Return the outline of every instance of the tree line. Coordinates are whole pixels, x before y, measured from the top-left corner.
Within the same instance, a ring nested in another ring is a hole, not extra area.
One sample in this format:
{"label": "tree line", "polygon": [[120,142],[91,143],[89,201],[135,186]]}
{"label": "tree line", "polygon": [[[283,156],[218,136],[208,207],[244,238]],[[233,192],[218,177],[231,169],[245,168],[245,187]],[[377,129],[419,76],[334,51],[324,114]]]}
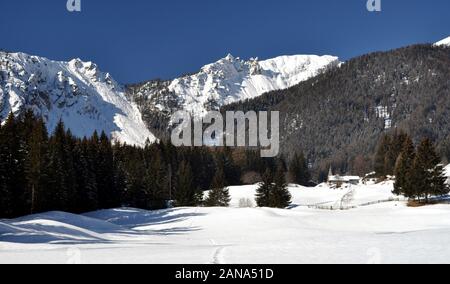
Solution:
{"label": "tree line", "polygon": [[446,183],[446,178],[440,156],[432,142],[429,138],[424,138],[416,148],[411,137],[405,133],[400,131],[395,131],[392,135],[385,134],[380,140],[374,160],[374,168],[377,176],[383,178],[390,176],[395,176],[395,181],[393,194],[402,195],[412,200],[428,203],[431,197],[437,197],[446,195],[450,192],[450,188]]}
{"label": "tree line", "polygon": [[[257,151],[226,148],[205,148],[175,147],[168,142],[148,143],[143,148],[114,142],[104,133],[93,133],[92,137],[76,138],[61,120],[51,135],[47,131],[45,121],[28,111],[17,117],[11,114],[0,126],[0,218],[8,218],[49,211],[64,211],[74,213],[80,213],[124,206],[146,209],[159,209],[171,206],[227,206],[230,200],[227,187],[231,185],[253,184],[261,181],[267,172],[275,173],[279,164],[285,165],[283,175],[286,181],[307,185],[310,177],[307,161],[301,153],[287,163],[282,157],[267,159],[261,158]],[[204,192],[209,190],[209,194],[204,199]]]}

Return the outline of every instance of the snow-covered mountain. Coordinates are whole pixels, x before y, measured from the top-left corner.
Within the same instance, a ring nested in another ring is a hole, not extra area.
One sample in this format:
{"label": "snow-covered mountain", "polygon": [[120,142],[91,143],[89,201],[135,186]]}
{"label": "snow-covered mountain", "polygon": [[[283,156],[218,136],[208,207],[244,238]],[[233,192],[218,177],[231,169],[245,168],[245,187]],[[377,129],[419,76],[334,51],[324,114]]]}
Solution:
{"label": "snow-covered mountain", "polygon": [[435,46],[450,46],[450,37],[448,37],[436,43],[435,42]]}
{"label": "snow-covered mountain", "polygon": [[316,75],[325,70],[340,63],[337,57],[308,55],[283,56],[263,61],[253,58],[246,61],[230,55],[216,62],[205,66],[196,74],[186,76],[170,81],[150,81],[139,85],[129,86],[129,95],[140,102],[140,107],[147,112],[161,112],[171,113],[176,110],[186,110],[197,116],[203,116],[208,110],[215,109],[228,104],[257,97],[267,92],[289,88]]}
{"label": "snow-covered mountain", "polygon": [[73,134],[80,137],[92,135],[95,130],[99,132],[104,131],[119,141],[142,146],[148,138],[153,142],[157,138],[152,134],[153,130],[167,131],[166,125],[170,114],[178,110],[187,110],[197,116],[203,116],[205,112],[235,102],[257,97],[266,92],[288,88],[312,77],[327,69],[340,63],[337,57],[308,55],[284,56],[262,61],[255,59],[245,61],[230,55],[214,63],[204,66],[199,73],[182,77],[171,81],[150,81],[143,84],[126,87],[119,84],[107,73],[101,72],[96,64],[75,59],[68,62],[53,61],[46,58],[19,53],[0,52],[0,120],[5,118],[11,111],[17,115],[25,109],[32,109],[35,113],[43,116],[51,133],[61,118]]}
{"label": "snow-covered mountain", "polygon": [[17,114],[26,109],[32,109],[35,113],[43,116],[51,132],[61,118],[69,129],[78,137],[91,136],[95,129],[99,132],[104,131],[114,139],[130,144],[141,145],[148,139],[154,141],[155,137],[144,124],[141,114],[137,106],[126,98],[124,88],[117,83],[108,73],[104,73],[99,70],[96,64],[75,59],[69,62],[59,62],[36,56],[32,56],[22,53],[12,53],[0,52],[0,119],[5,118],[11,111]]}

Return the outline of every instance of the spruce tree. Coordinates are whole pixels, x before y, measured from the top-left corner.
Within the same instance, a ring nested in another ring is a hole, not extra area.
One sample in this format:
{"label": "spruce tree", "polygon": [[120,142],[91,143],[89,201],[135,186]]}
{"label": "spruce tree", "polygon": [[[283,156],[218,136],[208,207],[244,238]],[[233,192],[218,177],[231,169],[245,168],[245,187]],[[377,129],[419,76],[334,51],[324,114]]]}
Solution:
{"label": "spruce tree", "polygon": [[386,160],[387,154],[389,151],[391,141],[390,137],[386,134],[384,134],[380,141],[378,145],[377,151],[375,155],[374,164],[374,169],[376,173],[377,176],[381,178],[386,177],[388,174],[386,167]]}
{"label": "spruce tree", "polygon": [[193,174],[192,169],[188,161],[183,161],[180,166],[178,172],[177,177],[177,182],[175,192],[175,202],[176,206],[180,207],[185,206],[195,206],[195,189],[193,189]]}
{"label": "spruce tree", "polygon": [[406,197],[412,198],[414,195],[414,191],[412,187],[412,180],[411,182],[412,175],[411,171],[415,157],[415,150],[413,142],[409,136],[405,140],[402,151],[396,163],[395,171],[396,181],[394,185],[394,189],[393,193],[397,195],[402,195],[402,194]]}
{"label": "spruce tree", "polygon": [[127,174],[124,168],[122,161],[118,160],[115,156],[114,163],[114,185],[117,191],[119,197],[120,205],[118,206],[123,206],[125,203],[125,194],[127,189],[126,184],[127,186]]}
{"label": "spruce tree", "polygon": [[240,172],[239,168],[235,165],[232,153],[229,147],[225,147],[225,148],[219,151],[217,155],[216,162],[216,164],[221,165],[222,165],[224,172],[226,184],[227,186],[237,184],[239,184],[240,180]]}
{"label": "spruce tree", "polygon": [[89,142],[85,137],[82,141],[78,141],[75,147],[74,152],[74,164],[77,180],[76,199],[72,202],[76,204],[75,209],[79,213],[93,211],[99,209],[98,202],[98,195],[96,178],[95,173],[95,169],[93,168],[92,157],[89,156]]}
{"label": "spruce tree", "polygon": [[77,142],[77,138],[73,136],[73,134],[69,128],[66,132],[65,144],[64,148],[65,154],[65,171],[67,187],[67,194],[66,192],[67,199],[66,206],[64,210],[70,212],[76,210],[78,206],[75,201],[78,187],[77,183],[77,179],[75,170],[74,155],[75,155],[74,150],[76,146]]}
{"label": "spruce tree", "polygon": [[270,207],[277,208],[284,208],[288,207],[291,203],[292,196],[289,191],[286,182],[284,166],[280,163],[278,164],[276,172],[274,176],[274,185],[272,190],[269,196],[269,203]]}
{"label": "spruce tree", "polygon": [[412,172],[413,188],[416,197],[420,198],[423,197],[428,204],[430,195],[439,195],[443,194],[447,191],[442,167],[440,164],[440,159],[433,144],[430,139],[424,139],[418,147]]}
{"label": "spruce tree", "polygon": [[0,153],[1,153],[1,165],[2,186],[1,192],[5,199],[3,207],[3,210],[6,217],[13,217],[23,215],[30,212],[27,211],[29,200],[26,189],[25,170],[26,149],[22,129],[23,125],[11,112],[2,128],[1,140],[2,140]]}
{"label": "spruce tree", "polygon": [[272,171],[268,167],[262,177],[262,181],[257,189],[256,198],[256,202],[259,208],[260,207],[270,207],[270,201],[271,193],[274,187],[273,181],[273,176]]}
{"label": "spruce tree", "polygon": [[447,179],[444,168],[440,160],[440,158],[434,145],[432,143],[429,156],[431,161],[430,178],[430,194],[434,196],[442,196],[447,195],[450,191],[449,185],[446,183]]}
{"label": "spruce tree", "polygon": [[38,119],[34,122],[31,134],[30,134],[28,141],[28,152],[25,166],[26,178],[28,183],[30,204],[29,205],[29,213],[33,214],[41,211],[40,205],[44,202],[43,195],[48,185],[48,177],[47,166],[49,161],[48,158],[48,135],[45,123],[42,119]]}
{"label": "spruce tree", "polygon": [[74,182],[71,178],[72,173],[70,172],[71,168],[71,157],[69,157],[67,135],[64,124],[61,120],[57,126],[49,142],[49,165],[48,163],[49,177],[48,190],[45,191],[44,201],[42,205],[44,211],[53,210],[59,210],[63,211],[68,209],[69,201],[74,184]]}
{"label": "spruce tree", "polygon": [[[0,124],[0,218],[7,217],[11,217],[13,208],[13,192],[11,186],[11,176],[9,170],[10,161],[11,157],[9,151],[10,151],[8,143],[9,135],[6,128]],[[11,113],[7,120],[11,124],[14,118]]]}
{"label": "spruce tree", "polygon": [[411,199],[415,199],[417,198],[420,203],[422,196],[428,201],[429,192],[428,194],[429,188],[429,175],[422,164],[423,160],[416,155],[409,173],[409,186],[406,192],[405,196]]}
{"label": "spruce tree", "polygon": [[122,153],[120,155],[120,162],[123,167],[125,174],[125,182],[126,188],[123,196],[124,200],[123,205],[145,209],[149,207],[149,203],[150,197],[146,194],[144,182],[145,164],[143,158],[142,151],[133,147],[125,146]]}
{"label": "spruce tree", "polygon": [[289,169],[289,175],[292,182],[303,186],[307,186],[309,184],[311,177],[309,170],[307,161],[305,158],[303,153],[299,154],[296,153],[290,164]]}
{"label": "spruce tree", "polygon": [[169,199],[168,192],[168,185],[167,172],[165,167],[163,163],[160,151],[156,151],[150,161],[145,173],[144,182],[144,186],[147,193],[150,198],[152,204],[150,206],[151,208],[158,209],[164,208],[165,204],[165,201]]}
{"label": "spruce tree", "polygon": [[431,194],[435,196],[444,196],[449,194],[450,192],[450,187],[447,183],[447,177],[445,176],[445,172],[444,168],[442,164],[438,164],[432,171],[431,184]]}
{"label": "spruce tree", "polygon": [[211,189],[206,200],[205,201],[205,205],[211,207],[228,207],[231,200],[229,192],[225,185],[226,185],[225,176],[223,166],[219,166],[214,177],[211,185]]}
{"label": "spruce tree", "polygon": [[110,140],[104,131],[102,131],[97,146],[97,170],[96,174],[97,178],[97,182],[99,201],[99,206],[104,209],[116,207],[120,205],[119,194],[114,185],[114,165],[112,145]]}
{"label": "spruce tree", "polygon": [[399,131],[397,129],[391,137],[387,152],[385,156],[385,160],[384,169],[386,175],[395,175],[395,169],[396,163],[402,151],[403,147],[404,144],[408,136],[403,131]]}

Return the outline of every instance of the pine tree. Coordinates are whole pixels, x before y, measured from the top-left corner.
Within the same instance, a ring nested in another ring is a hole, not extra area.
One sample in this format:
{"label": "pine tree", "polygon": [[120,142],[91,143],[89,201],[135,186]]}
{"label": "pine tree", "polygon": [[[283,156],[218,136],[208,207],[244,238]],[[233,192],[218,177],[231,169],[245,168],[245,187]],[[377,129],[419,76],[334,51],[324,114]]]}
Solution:
{"label": "pine tree", "polygon": [[104,131],[102,131],[97,146],[97,170],[96,174],[99,199],[99,206],[104,209],[118,207],[120,204],[119,198],[120,200],[119,194],[114,185],[114,165],[113,152],[111,142],[108,137]]}
{"label": "pine tree", "polygon": [[77,181],[76,197],[74,201],[75,205],[76,205],[74,210],[78,213],[93,211],[99,208],[98,203],[98,195],[96,178],[95,174],[95,170],[93,166],[92,159],[89,154],[89,142],[85,137],[82,141],[78,141],[74,149],[74,165]]}
{"label": "pine tree", "polygon": [[67,134],[65,131],[64,123],[60,120],[49,142],[49,163],[48,167],[49,171],[49,187],[45,194],[43,207],[45,211],[50,210],[56,210],[67,211],[69,206],[69,200],[72,195],[72,190],[74,191],[75,182],[73,179],[74,175],[73,168],[73,162],[68,149],[69,146]]}
{"label": "pine tree", "polygon": [[384,169],[386,175],[394,175],[395,173],[395,168],[397,160],[401,153],[403,148],[403,146],[408,136],[404,132],[396,130],[390,139],[390,141],[387,152],[385,156],[385,160]]}
{"label": "pine tree", "polygon": [[223,166],[219,165],[211,185],[211,189],[205,202],[206,206],[213,207],[228,207],[231,200],[230,196],[229,191],[226,187],[225,175],[224,171]]}
{"label": "pine tree", "polygon": [[386,177],[388,174],[386,167],[386,157],[389,150],[391,144],[391,140],[389,136],[386,134],[384,134],[380,141],[378,145],[377,151],[375,155],[374,164],[374,169],[378,177]]}
{"label": "pine tree", "polygon": [[277,167],[277,170],[274,176],[274,186],[271,192],[269,200],[270,207],[277,208],[284,208],[288,207],[291,203],[292,196],[289,191],[286,182],[284,166],[280,163]]}
{"label": "pine tree", "polygon": [[175,199],[176,206],[180,207],[185,206],[193,206],[197,205],[195,198],[195,190],[193,187],[193,174],[192,169],[190,165],[187,161],[183,161],[180,166],[178,172],[177,176],[178,176],[176,188],[175,193]]}
{"label": "pine tree", "polygon": [[5,205],[2,205],[5,217],[11,217],[23,215],[29,212],[27,209],[27,198],[26,189],[25,170],[26,146],[22,131],[23,124],[11,113],[8,117],[1,131],[1,136],[0,140],[2,140],[0,153],[1,157],[1,168],[2,184],[0,189]]}
{"label": "pine tree", "polygon": [[433,144],[430,139],[424,139],[418,147],[412,172],[413,186],[413,191],[416,197],[421,198],[422,196],[427,204],[431,195],[440,195],[447,191],[442,166],[440,166],[440,159]]}
{"label": "pine tree", "polygon": [[440,158],[434,145],[431,144],[430,152],[429,156],[431,161],[430,176],[430,194],[434,196],[440,196],[447,195],[450,191],[448,184],[446,183],[447,179],[444,168],[441,162]]}
{"label": "pine tree", "polygon": [[300,155],[296,153],[290,164],[289,168],[289,172],[290,178],[292,182],[303,186],[307,186],[309,184],[311,177],[309,170],[307,161],[305,158],[303,153],[300,154]]}
{"label": "pine tree", "polygon": [[396,181],[394,185],[394,189],[393,193],[397,195],[402,195],[402,194],[406,197],[413,198],[414,194],[412,186],[412,175],[411,171],[415,157],[415,150],[414,145],[410,137],[407,137],[404,142],[403,149],[396,163],[395,171]]}
{"label": "pine tree", "polygon": [[5,126],[13,124],[14,119],[14,115],[10,114],[4,126],[0,126],[0,218],[5,217],[12,217],[13,213],[13,192],[11,186],[11,175],[9,171],[9,166],[11,163],[11,158],[9,145],[8,141],[10,138],[9,130]]}
{"label": "pine tree", "polygon": [[137,149],[133,147],[128,146],[124,146],[123,151],[116,159],[120,160],[121,168],[122,166],[124,171],[125,177],[125,188],[123,198],[125,206],[128,206],[146,209],[148,205],[150,197],[146,193],[145,189],[143,173],[145,173],[145,165],[143,157],[142,152]]}
{"label": "pine tree", "polygon": [[67,194],[66,192],[67,199],[66,206],[64,210],[71,212],[77,210],[78,205],[76,202],[76,197],[78,185],[77,184],[77,178],[75,170],[74,157],[75,153],[74,152],[77,142],[77,138],[74,137],[70,129],[69,128],[66,132],[64,149],[65,153],[65,171],[67,187]]}
{"label": "pine tree", "polygon": [[415,199],[417,198],[420,203],[421,197],[425,197],[426,200],[428,200],[428,192],[429,182],[428,178],[429,174],[426,171],[422,164],[423,160],[416,155],[410,170],[408,181],[409,179],[409,186],[406,192],[405,196],[411,199]]}
{"label": "pine tree", "polygon": [[124,162],[122,156],[122,150],[123,146],[119,142],[115,142],[113,146],[113,150],[114,170],[114,185],[117,191],[117,192],[119,199],[120,205],[118,206],[122,206],[126,203],[124,201],[125,199],[125,194],[127,189],[126,184],[127,186],[127,174],[125,170]]}
{"label": "pine tree", "polygon": [[256,198],[256,202],[259,208],[260,207],[270,207],[270,199],[271,193],[274,187],[273,182],[273,176],[272,171],[268,168],[262,177],[262,181],[260,185],[257,189]]}
{"label": "pine tree", "polygon": [[430,139],[424,139],[417,148],[417,153],[414,152],[414,145],[409,137],[405,141],[403,150],[397,162],[396,169],[396,182],[394,186],[394,193],[398,195],[402,194],[411,199],[419,198],[419,202],[423,197],[427,204],[430,196],[436,196],[448,194],[449,189],[444,176],[444,171],[442,166],[440,163],[440,159],[434,146]]}
{"label": "pine tree", "polygon": [[226,184],[227,186],[230,185],[239,184],[240,180],[240,172],[239,168],[235,165],[232,153],[229,147],[225,147],[224,149],[220,151],[217,155],[216,164],[218,164],[222,165],[224,172]]}
{"label": "pine tree", "polygon": [[444,196],[449,194],[450,192],[450,188],[448,184],[447,183],[447,177],[445,176],[445,172],[444,168],[442,164],[438,164],[432,171],[431,184],[431,194],[435,196]]}
{"label": "pine tree", "polygon": [[122,206],[126,203],[124,201],[125,199],[125,194],[127,189],[126,184],[127,186],[127,176],[122,161],[121,161],[115,157],[114,162],[114,182],[119,198],[120,205],[118,206]]}
{"label": "pine tree", "polygon": [[29,211],[32,214],[40,211],[40,204],[43,202],[42,197],[46,189],[49,176],[47,171],[48,159],[48,133],[44,122],[42,119],[38,119],[34,122],[28,142],[28,152],[25,167],[26,178],[28,183],[30,204]]}
{"label": "pine tree", "polygon": [[162,160],[162,155],[160,151],[156,151],[152,156],[151,160],[148,164],[144,179],[144,185],[145,189],[151,200],[151,205],[149,206],[153,209],[160,209],[165,207],[165,201],[169,199],[168,189],[168,185],[167,172]]}

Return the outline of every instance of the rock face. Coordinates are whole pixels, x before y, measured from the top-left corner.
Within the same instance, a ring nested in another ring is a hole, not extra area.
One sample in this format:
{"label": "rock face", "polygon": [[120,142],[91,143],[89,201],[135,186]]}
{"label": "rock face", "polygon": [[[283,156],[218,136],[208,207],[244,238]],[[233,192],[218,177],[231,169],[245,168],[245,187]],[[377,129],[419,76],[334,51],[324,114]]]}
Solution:
{"label": "rock face", "polygon": [[73,134],[80,137],[89,136],[95,131],[104,131],[113,138],[128,144],[143,145],[147,139],[155,141],[154,135],[147,129],[137,105],[126,98],[124,88],[117,83],[110,74],[101,72],[96,64],[75,59],[69,62],[62,62],[52,61],[45,58],[19,53],[12,53],[0,52],[0,119],[4,119],[10,112],[18,114],[27,109],[31,109],[37,114],[43,116],[51,133],[59,120],[63,120],[67,128],[70,128]]}

